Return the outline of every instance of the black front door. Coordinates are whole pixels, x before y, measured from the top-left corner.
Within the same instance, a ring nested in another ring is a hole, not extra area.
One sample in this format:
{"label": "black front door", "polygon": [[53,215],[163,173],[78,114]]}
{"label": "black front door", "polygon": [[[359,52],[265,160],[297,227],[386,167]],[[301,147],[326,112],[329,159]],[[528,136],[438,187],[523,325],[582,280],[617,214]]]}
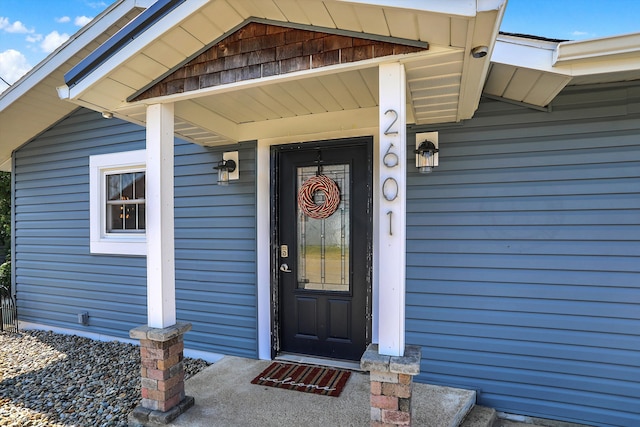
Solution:
{"label": "black front door", "polygon": [[275,261],[278,301],[276,310],[278,341],[276,346],[282,352],[352,360],[360,359],[369,340],[370,321],[372,206],[372,142],[370,138],[282,146],[274,148],[274,158],[276,166],[276,202],[277,216],[275,238],[278,245]]}

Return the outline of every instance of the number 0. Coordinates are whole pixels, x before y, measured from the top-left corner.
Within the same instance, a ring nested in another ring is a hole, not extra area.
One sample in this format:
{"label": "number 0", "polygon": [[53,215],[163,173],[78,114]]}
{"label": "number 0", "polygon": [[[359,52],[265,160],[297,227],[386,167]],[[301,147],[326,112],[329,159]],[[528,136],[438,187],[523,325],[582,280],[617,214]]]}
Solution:
{"label": "number 0", "polygon": [[399,191],[399,187],[397,182],[394,178],[390,177],[385,179],[382,186],[383,197],[390,202],[395,201],[398,196]]}

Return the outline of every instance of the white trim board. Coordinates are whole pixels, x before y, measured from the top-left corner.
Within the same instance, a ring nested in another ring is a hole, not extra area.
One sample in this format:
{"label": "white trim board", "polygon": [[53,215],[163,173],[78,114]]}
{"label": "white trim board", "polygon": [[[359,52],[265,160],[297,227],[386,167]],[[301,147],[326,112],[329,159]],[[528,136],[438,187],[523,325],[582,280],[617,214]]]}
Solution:
{"label": "white trim board", "polygon": [[147,252],[147,242],[146,232],[119,235],[114,233],[109,234],[105,233],[106,215],[105,177],[107,172],[123,173],[146,170],[146,150],[134,150],[89,156],[90,202],[90,254],[107,254],[144,256]]}
{"label": "white trim board", "polygon": [[[259,139],[257,145],[257,169],[256,173],[257,187],[257,213],[265,212],[270,214],[264,215],[257,214],[257,283],[258,305],[258,358],[264,360],[271,360],[271,328],[272,324],[271,313],[271,245],[271,181],[270,146],[275,145],[289,144],[356,137],[373,137],[373,182],[378,182],[379,178],[378,157],[378,127],[368,127],[368,128],[323,132],[310,135],[301,135],[263,139]],[[376,232],[378,221],[375,208],[379,195],[378,188],[374,185],[373,192],[374,206],[373,229],[373,248],[372,295],[378,295],[377,246],[378,238]],[[377,321],[379,308],[376,298],[372,298],[372,341],[377,343],[378,335]]]}

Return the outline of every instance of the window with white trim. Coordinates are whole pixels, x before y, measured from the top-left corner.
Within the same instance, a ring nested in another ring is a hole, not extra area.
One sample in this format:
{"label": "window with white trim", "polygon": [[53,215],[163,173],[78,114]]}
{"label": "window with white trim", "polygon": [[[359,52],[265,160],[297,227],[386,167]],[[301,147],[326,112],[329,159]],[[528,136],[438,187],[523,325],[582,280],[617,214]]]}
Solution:
{"label": "window with white trim", "polygon": [[145,169],[146,155],[145,150],[132,151],[90,156],[90,252],[98,254],[137,255],[146,255],[146,222]]}

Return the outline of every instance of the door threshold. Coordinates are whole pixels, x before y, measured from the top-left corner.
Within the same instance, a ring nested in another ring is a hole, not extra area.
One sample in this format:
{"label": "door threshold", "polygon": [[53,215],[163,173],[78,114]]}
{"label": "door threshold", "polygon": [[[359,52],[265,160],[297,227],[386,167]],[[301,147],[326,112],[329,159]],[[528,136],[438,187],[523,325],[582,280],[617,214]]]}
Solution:
{"label": "door threshold", "polygon": [[317,357],[292,353],[279,353],[274,360],[296,363],[313,365],[317,365],[341,369],[345,369],[355,371],[363,371],[360,367],[359,362],[354,361]]}

